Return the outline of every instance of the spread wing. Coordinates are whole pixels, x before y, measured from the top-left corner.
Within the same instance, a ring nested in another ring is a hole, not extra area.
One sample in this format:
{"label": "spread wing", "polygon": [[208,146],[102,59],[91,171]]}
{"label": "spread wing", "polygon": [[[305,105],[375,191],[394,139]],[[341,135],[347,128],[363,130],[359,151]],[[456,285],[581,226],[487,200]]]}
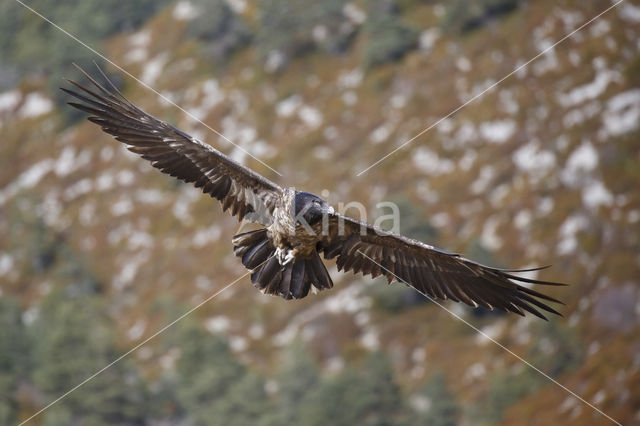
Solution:
{"label": "spread wing", "polygon": [[565,285],[515,276],[511,272],[524,272],[529,270],[505,270],[485,266],[464,258],[457,254],[447,252],[409,238],[389,232],[367,223],[339,214],[329,216],[327,235],[322,243],[325,258],[330,259],[337,257],[336,263],[339,270],[358,272],[375,277],[384,275],[390,284],[393,279],[404,282],[430,298],[449,299],[476,307],[479,305],[489,309],[495,308],[523,315],[527,311],[541,318],[547,319],[539,310],[561,315],[543,301],[563,303],[551,297],[526,287],[522,283],[549,285]]}
{"label": "spread wing", "polygon": [[111,84],[113,91],[107,90],[79,67],[78,68],[94,87],[86,87],[76,82],[67,80],[81,91],[76,91],[62,88],[62,90],[83,102],[81,103],[69,102],[73,106],[90,114],[89,120],[101,126],[102,130],[112,135],[119,141],[125,144],[127,149],[139,155],[161,171],[188,183],[192,182],[205,193],[222,202],[223,211],[229,210],[240,220],[244,218],[265,225],[269,225],[277,199],[282,195],[282,188],[260,175],[236,162],[210,146],[190,136],[169,124],[146,113],[129,101]]}

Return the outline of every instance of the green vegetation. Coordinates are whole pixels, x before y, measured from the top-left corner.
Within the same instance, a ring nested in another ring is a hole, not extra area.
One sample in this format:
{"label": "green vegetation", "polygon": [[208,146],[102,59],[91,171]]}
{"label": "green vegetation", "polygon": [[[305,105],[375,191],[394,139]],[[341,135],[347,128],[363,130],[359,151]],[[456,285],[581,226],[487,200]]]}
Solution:
{"label": "green vegetation", "polygon": [[418,394],[419,397],[425,398],[428,407],[423,411],[418,411],[411,420],[410,424],[421,424],[433,426],[454,426],[459,424],[460,416],[461,412],[460,407],[454,395],[449,388],[443,373],[439,371],[434,373]]}
{"label": "green vegetation", "polygon": [[347,2],[343,0],[331,0],[320,2],[309,0],[303,0],[292,2],[285,0],[261,0],[259,4],[259,25],[257,39],[258,47],[264,59],[273,54],[281,55],[284,62],[290,61],[294,57],[303,55],[317,49],[336,54],[344,51],[355,34],[356,29],[343,14],[343,8]]}
{"label": "green vegetation", "polygon": [[17,302],[11,298],[4,297],[0,299],[0,393],[0,424],[17,424],[17,413],[19,406],[17,395],[19,385],[26,380],[31,365],[30,352],[32,342],[26,332],[26,328],[22,320],[22,312]]}
{"label": "green vegetation", "polygon": [[187,29],[187,36],[202,40],[204,47],[203,51],[205,55],[215,60],[225,59],[231,53],[248,42],[249,42],[251,35],[247,26],[241,17],[234,13],[226,1],[222,0],[207,1],[203,0],[199,0],[193,2],[197,10],[197,16],[189,22]]}
{"label": "green vegetation", "polygon": [[413,28],[405,24],[399,14],[399,10],[392,0],[373,0],[368,3],[368,19],[365,26],[365,30],[367,43],[363,56],[363,62],[366,67],[372,67],[400,59],[407,52],[417,46],[418,32]]}
{"label": "green vegetation", "polygon": [[462,32],[473,30],[498,17],[508,13],[516,9],[525,0],[479,0],[470,2],[466,0],[453,0],[446,3],[446,10],[445,17],[443,21],[443,27],[449,31]]}
{"label": "green vegetation", "polygon": [[[55,291],[46,298],[40,309],[37,321],[30,330],[34,336],[34,358],[33,379],[39,390],[43,392],[48,402],[63,394],[117,358],[120,352],[115,345],[110,321],[104,314],[102,302],[92,295],[79,295],[67,288],[61,291]],[[138,372],[130,358],[115,364],[84,385],[82,391],[72,393],[43,414],[45,425],[79,424],[105,425],[114,424],[140,424],[148,414],[145,388]]]}
{"label": "green vegetation", "polygon": [[[81,81],[81,76],[71,63],[88,64],[95,60],[101,66],[105,62],[88,49],[17,2],[3,2],[0,6],[0,55],[3,59],[0,69],[0,89],[10,87],[17,83],[17,76],[33,76],[46,78],[48,88],[58,104],[65,103],[68,97],[59,90],[63,77]],[[134,29],[168,3],[170,0],[144,0],[132,2],[120,2],[116,0],[64,0],[53,3],[46,0],[34,0],[26,3],[32,8],[60,27],[91,47],[102,52],[101,40],[120,31]],[[64,113],[69,120],[75,120],[81,115],[68,108],[63,108]]]}

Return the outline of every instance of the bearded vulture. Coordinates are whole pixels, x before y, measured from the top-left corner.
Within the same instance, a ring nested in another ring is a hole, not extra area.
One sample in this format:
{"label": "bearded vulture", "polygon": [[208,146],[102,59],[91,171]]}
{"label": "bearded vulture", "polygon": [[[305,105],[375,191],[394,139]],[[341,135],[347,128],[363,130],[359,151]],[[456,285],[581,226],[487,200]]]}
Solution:
{"label": "bearded vulture", "polygon": [[527,270],[509,270],[490,267],[336,212],[322,199],[312,194],[282,187],[228,157],[217,150],[143,111],[125,98],[111,82],[102,74],[108,84],[106,88],[78,67],[92,85],[88,87],[67,79],[77,90],[61,89],[82,102],[69,104],[91,115],[87,118],[162,172],[194,185],[221,202],[223,211],[229,211],[240,220],[247,220],[264,225],[261,229],[236,235],[233,239],[234,252],[251,272],[251,282],[264,293],[281,296],[286,299],[302,299],[314,286],[314,291],[332,288],[333,283],[321,258],[336,259],[337,270],[358,272],[375,277],[384,275],[390,284],[394,280],[405,283],[429,298],[448,299],[470,305],[512,312],[523,315],[526,311],[546,320],[540,310],[562,315],[545,302],[563,303],[558,300],[530,288],[530,284],[545,285],[565,285],[513,275]]}

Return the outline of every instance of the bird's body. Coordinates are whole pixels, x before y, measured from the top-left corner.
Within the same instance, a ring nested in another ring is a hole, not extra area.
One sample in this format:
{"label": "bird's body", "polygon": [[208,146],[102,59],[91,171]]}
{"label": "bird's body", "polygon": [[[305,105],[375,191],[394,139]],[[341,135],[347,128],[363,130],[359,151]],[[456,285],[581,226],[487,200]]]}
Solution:
{"label": "bird's body", "polygon": [[313,287],[318,290],[331,288],[333,283],[321,258],[335,259],[338,270],[358,272],[375,277],[384,275],[389,283],[394,280],[404,282],[429,297],[452,300],[490,309],[495,308],[524,315],[525,310],[545,319],[540,310],[560,314],[542,301],[562,302],[521,284],[556,285],[560,284],[512,275],[523,270],[507,270],[489,267],[412,239],[391,232],[336,212],[322,199],[312,194],[282,187],[234,161],[205,143],[146,113],[130,102],[113,87],[109,91],[81,70],[94,87],[87,87],[71,81],[81,92],[61,89],[83,102],[69,104],[92,115],[89,119],[163,172],[195,185],[220,202],[224,211],[228,210],[238,218],[261,224],[265,227],[233,237],[234,252],[251,272],[251,279],[255,286],[264,292],[288,299],[305,297]]}

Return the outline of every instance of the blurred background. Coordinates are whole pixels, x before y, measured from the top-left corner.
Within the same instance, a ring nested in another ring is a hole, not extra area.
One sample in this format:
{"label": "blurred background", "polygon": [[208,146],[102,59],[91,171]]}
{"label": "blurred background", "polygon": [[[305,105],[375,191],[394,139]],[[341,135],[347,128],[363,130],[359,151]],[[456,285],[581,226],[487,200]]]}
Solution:
{"label": "blurred background", "polygon": [[[274,173],[13,0],[0,3],[0,424],[15,425],[246,272],[232,252],[231,239],[239,225],[213,200],[151,168],[66,105],[62,77],[80,78],[70,63],[76,62],[97,76],[93,61],[102,66],[127,97],[149,112],[202,139],[278,183],[324,195],[332,203],[358,201],[375,210],[376,203],[387,199],[401,206],[401,232],[486,264],[507,267],[553,266],[536,277],[570,283],[571,287],[550,289],[550,294],[565,301],[563,317],[544,321],[444,303],[450,309],[623,424],[640,423],[640,293],[640,2],[628,0],[361,176],[359,172],[535,56],[609,6],[612,1],[546,0],[431,0],[242,0],[30,1],[26,3],[284,175]],[[609,420],[404,285],[337,273],[330,263],[335,289],[294,302],[260,294],[245,278],[28,423],[36,425],[279,425],[370,424],[488,425],[611,424]]]}

